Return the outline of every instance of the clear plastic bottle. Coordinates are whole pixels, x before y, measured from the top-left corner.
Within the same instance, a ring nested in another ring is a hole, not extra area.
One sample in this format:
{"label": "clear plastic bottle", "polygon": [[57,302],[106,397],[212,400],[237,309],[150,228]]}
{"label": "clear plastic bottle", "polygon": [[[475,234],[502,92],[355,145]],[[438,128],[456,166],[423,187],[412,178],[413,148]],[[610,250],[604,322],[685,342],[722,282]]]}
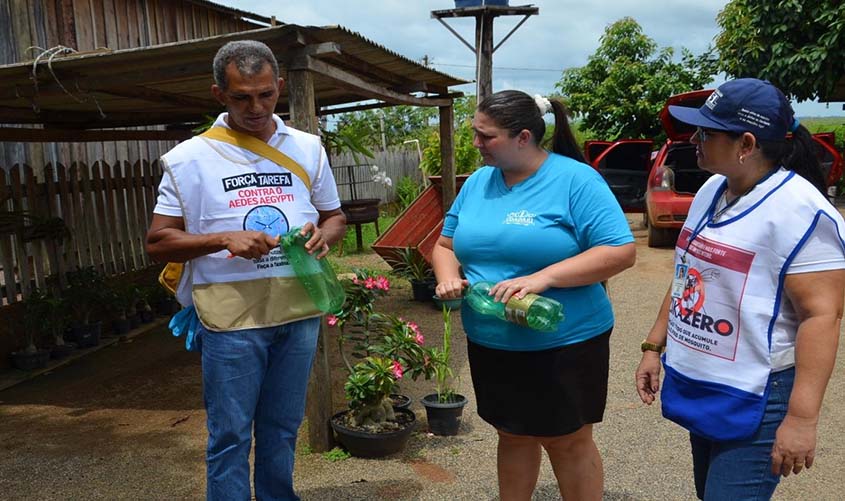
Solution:
{"label": "clear plastic bottle", "polygon": [[560,322],[564,319],[563,308],[560,302],[553,299],[535,294],[526,294],[522,300],[513,295],[506,303],[497,302],[494,297],[488,294],[495,283],[482,281],[474,284],[466,291],[465,298],[471,308],[481,314],[494,316],[502,320],[541,331],[548,332],[556,331]]}
{"label": "clear plastic bottle", "polygon": [[280,238],[280,245],[297,277],[319,310],[328,313],[336,314],[340,312],[345,300],[345,292],[327,258],[317,259],[305,249],[305,244],[311,235],[304,236],[300,234],[301,228],[294,228]]}

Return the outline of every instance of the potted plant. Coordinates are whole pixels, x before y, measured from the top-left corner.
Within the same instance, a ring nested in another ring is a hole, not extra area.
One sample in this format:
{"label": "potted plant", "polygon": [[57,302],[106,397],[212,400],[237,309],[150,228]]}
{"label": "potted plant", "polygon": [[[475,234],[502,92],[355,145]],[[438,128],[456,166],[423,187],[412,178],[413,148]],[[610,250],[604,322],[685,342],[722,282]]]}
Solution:
{"label": "potted plant", "polygon": [[67,300],[55,291],[51,292],[36,290],[32,291],[31,299],[35,294],[39,294],[39,300],[42,304],[42,319],[43,327],[53,338],[54,343],[50,353],[52,359],[62,359],[71,353],[77,346],[73,343],[64,340],[64,331],[68,321]]}
{"label": "potted plant", "polygon": [[451,310],[444,306],[443,311],[444,332],[443,337],[443,344],[441,348],[433,347],[430,351],[430,356],[436,383],[436,393],[427,395],[422,399],[422,403],[426,410],[429,429],[434,435],[456,435],[459,429],[463,407],[469,402],[466,397],[456,393],[451,383],[453,375],[450,365],[451,335]]}
{"label": "potted plant", "polygon": [[[433,372],[427,350],[422,346],[424,339],[416,324],[395,316],[375,313],[373,302],[389,290],[389,281],[384,277],[356,269],[356,278],[345,281],[346,300],[340,314],[327,316],[327,324],[339,327],[338,347],[349,374],[344,388],[349,408],[332,417],[331,424],[340,441],[352,455],[363,457],[378,457],[397,452],[403,448],[413,429],[416,418],[412,411],[393,405],[399,401],[410,403],[410,399],[397,395],[398,381],[405,377],[431,376]],[[350,357],[361,360],[353,366]]]}
{"label": "potted plant", "polygon": [[71,335],[79,348],[93,347],[99,344],[102,327],[102,321],[92,322],[91,317],[93,311],[107,299],[107,292],[102,275],[93,267],[82,267],[67,274],[68,284],[66,295],[69,304],[73,312],[73,320],[70,327]]}
{"label": "potted plant", "polygon": [[115,336],[125,336],[132,328],[131,322],[129,316],[134,314],[134,306],[136,299],[136,291],[134,286],[125,282],[115,280],[109,285],[108,290],[107,302],[109,307],[113,314],[112,323],[112,331]]}
{"label": "potted plant", "polygon": [[151,303],[156,291],[159,287],[148,286],[146,287],[141,287],[137,289],[138,296],[137,307],[139,317],[142,324],[152,323],[155,318],[155,314],[153,311]]}
{"label": "potted plant", "polygon": [[434,291],[436,283],[432,268],[419,251],[414,248],[407,247],[398,249],[394,258],[387,261],[392,267],[395,274],[409,281],[412,288],[412,296],[415,301],[431,301],[434,295]]}
{"label": "potted plant", "polygon": [[151,286],[149,289],[149,293],[146,299],[157,315],[162,316],[170,316],[178,312],[181,308],[179,304],[171,294],[161,286]]}
{"label": "potted plant", "polygon": [[[16,368],[27,371],[45,367],[50,357],[50,350],[40,349],[35,344],[37,335],[44,333],[49,326],[49,318],[45,315],[47,308],[46,295],[36,288],[24,302],[24,323],[25,345],[24,349],[11,353],[12,363]],[[10,322],[10,333],[14,332],[13,326]]]}

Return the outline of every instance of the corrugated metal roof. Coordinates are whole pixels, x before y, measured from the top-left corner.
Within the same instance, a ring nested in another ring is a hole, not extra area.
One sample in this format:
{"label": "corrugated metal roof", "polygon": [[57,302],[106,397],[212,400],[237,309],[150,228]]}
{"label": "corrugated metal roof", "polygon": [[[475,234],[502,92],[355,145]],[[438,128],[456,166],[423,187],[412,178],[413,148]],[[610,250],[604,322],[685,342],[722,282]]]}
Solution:
{"label": "corrugated metal roof", "polygon": [[[284,60],[305,43],[309,45],[332,41],[340,46],[341,53],[321,56],[321,60],[369,84],[386,88],[397,95],[414,96],[420,91],[441,96],[448,94],[448,87],[467,82],[422,65],[343,27],[306,27],[289,24],[231,34],[141,48],[80,53],[54,59],[50,65],[42,60],[33,74],[32,62],[0,66],[0,123],[34,123],[62,127],[98,128],[200,121],[204,115],[217,113],[221,108],[209,94],[212,81],[211,62],[218,48],[230,40],[253,39],[267,43],[279,60]],[[317,104],[322,107],[368,100],[373,96],[337,80],[314,72],[314,85]],[[288,107],[288,96],[284,94],[276,111],[284,113]]]}
{"label": "corrugated metal roof", "polygon": [[255,13],[234,8],[207,0],[184,0],[190,3],[206,8],[211,8],[220,11],[230,12],[235,15],[249,21],[259,21],[267,25],[271,25],[271,18],[264,16]]}

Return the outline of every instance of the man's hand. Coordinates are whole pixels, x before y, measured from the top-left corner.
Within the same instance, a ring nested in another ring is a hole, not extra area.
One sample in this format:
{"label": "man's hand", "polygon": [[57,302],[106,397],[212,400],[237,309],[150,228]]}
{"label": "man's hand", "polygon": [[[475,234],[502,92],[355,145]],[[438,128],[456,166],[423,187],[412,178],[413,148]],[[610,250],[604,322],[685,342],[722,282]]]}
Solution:
{"label": "man's hand", "polygon": [[322,230],[311,222],[307,222],[302,228],[300,234],[306,237],[310,232],[311,236],[305,244],[305,248],[308,253],[312,255],[316,252],[319,251],[315,259],[320,259],[327,255],[329,251],[329,247],[328,243],[325,239]]}
{"label": "man's hand", "polygon": [[223,240],[225,247],[229,252],[231,257],[240,257],[248,259],[258,259],[268,254],[272,249],[278,245],[278,238],[272,237],[261,231],[235,231],[223,233]]}

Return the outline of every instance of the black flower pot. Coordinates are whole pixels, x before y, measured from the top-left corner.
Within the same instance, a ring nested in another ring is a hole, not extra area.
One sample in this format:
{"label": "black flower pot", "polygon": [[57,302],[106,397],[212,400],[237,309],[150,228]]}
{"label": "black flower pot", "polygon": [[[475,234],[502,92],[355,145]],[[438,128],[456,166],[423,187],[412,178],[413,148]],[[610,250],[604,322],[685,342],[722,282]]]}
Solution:
{"label": "black flower pot", "polygon": [[389,397],[392,402],[392,406],[394,409],[405,409],[409,408],[412,399],[408,396],[400,394],[390,394]]}
{"label": "black flower pot", "polygon": [[426,302],[431,302],[435,292],[436,282],[433,280],[421,281],[414,280],[410,281],[412,289],[412,296],[415,301]]}
{"label": "black flower pot", "polygon": [[129,332],[130,328],[130,321],[125,318],[121,319],[116,319],[112,320],[112,331],[115,336],[121,336],[125,335]]}
{"label": "black flower pot", "polygon": [[33,353],[28,353],[21,351],[11,353],[12,362],[15,367],[20,370],[29,371],[45,367],[50,358],[50,350],[38,350]]}
{"label": "black flower pot", "polygon": [[62,359],[66,357],[76,348],[76,344],[66,342],[65,344],[61,345],[57,345],[52,348],[50,352],[50,358],[55,360]]}
{"label": "black flower pot", "polygon": [[102,322],[94,322],[96,323],[72,326],[70,330],[70,337],[80,349],[93,347],[99,344],[102,328]]}
{"label": "black flower pot", "polygon": [[155,311],[157,315],[164,316],[170,316],[178,312],[180,308],[179,303],[174,299],[170,297],[166,298],[158,301],[155,306]]}
{"label": "black flower pot", "polygon": [[437,393],[425,396],[421,401],[426,410],[428,423],[430,432],[436,435],[447,436],[457,435],[460,425],[462,412],[463,408],[468,402],[467,398],[456,393],[450,401],[443,403],[439,402]]}
{"label": "black flower pot", "polygon": [[375,433],[349,428],[341,424],[343,416],[350,411],[344,411],[336,414],[330,419],[330,423],[339,441],[349,453],[356,457],[369,458],[378,458],[399,452],[404,449],[410,436],[416,426],[416,415],[408,409],[395,409],[396,415],[403,414],[408,421],[403,428],[383,433]]}

